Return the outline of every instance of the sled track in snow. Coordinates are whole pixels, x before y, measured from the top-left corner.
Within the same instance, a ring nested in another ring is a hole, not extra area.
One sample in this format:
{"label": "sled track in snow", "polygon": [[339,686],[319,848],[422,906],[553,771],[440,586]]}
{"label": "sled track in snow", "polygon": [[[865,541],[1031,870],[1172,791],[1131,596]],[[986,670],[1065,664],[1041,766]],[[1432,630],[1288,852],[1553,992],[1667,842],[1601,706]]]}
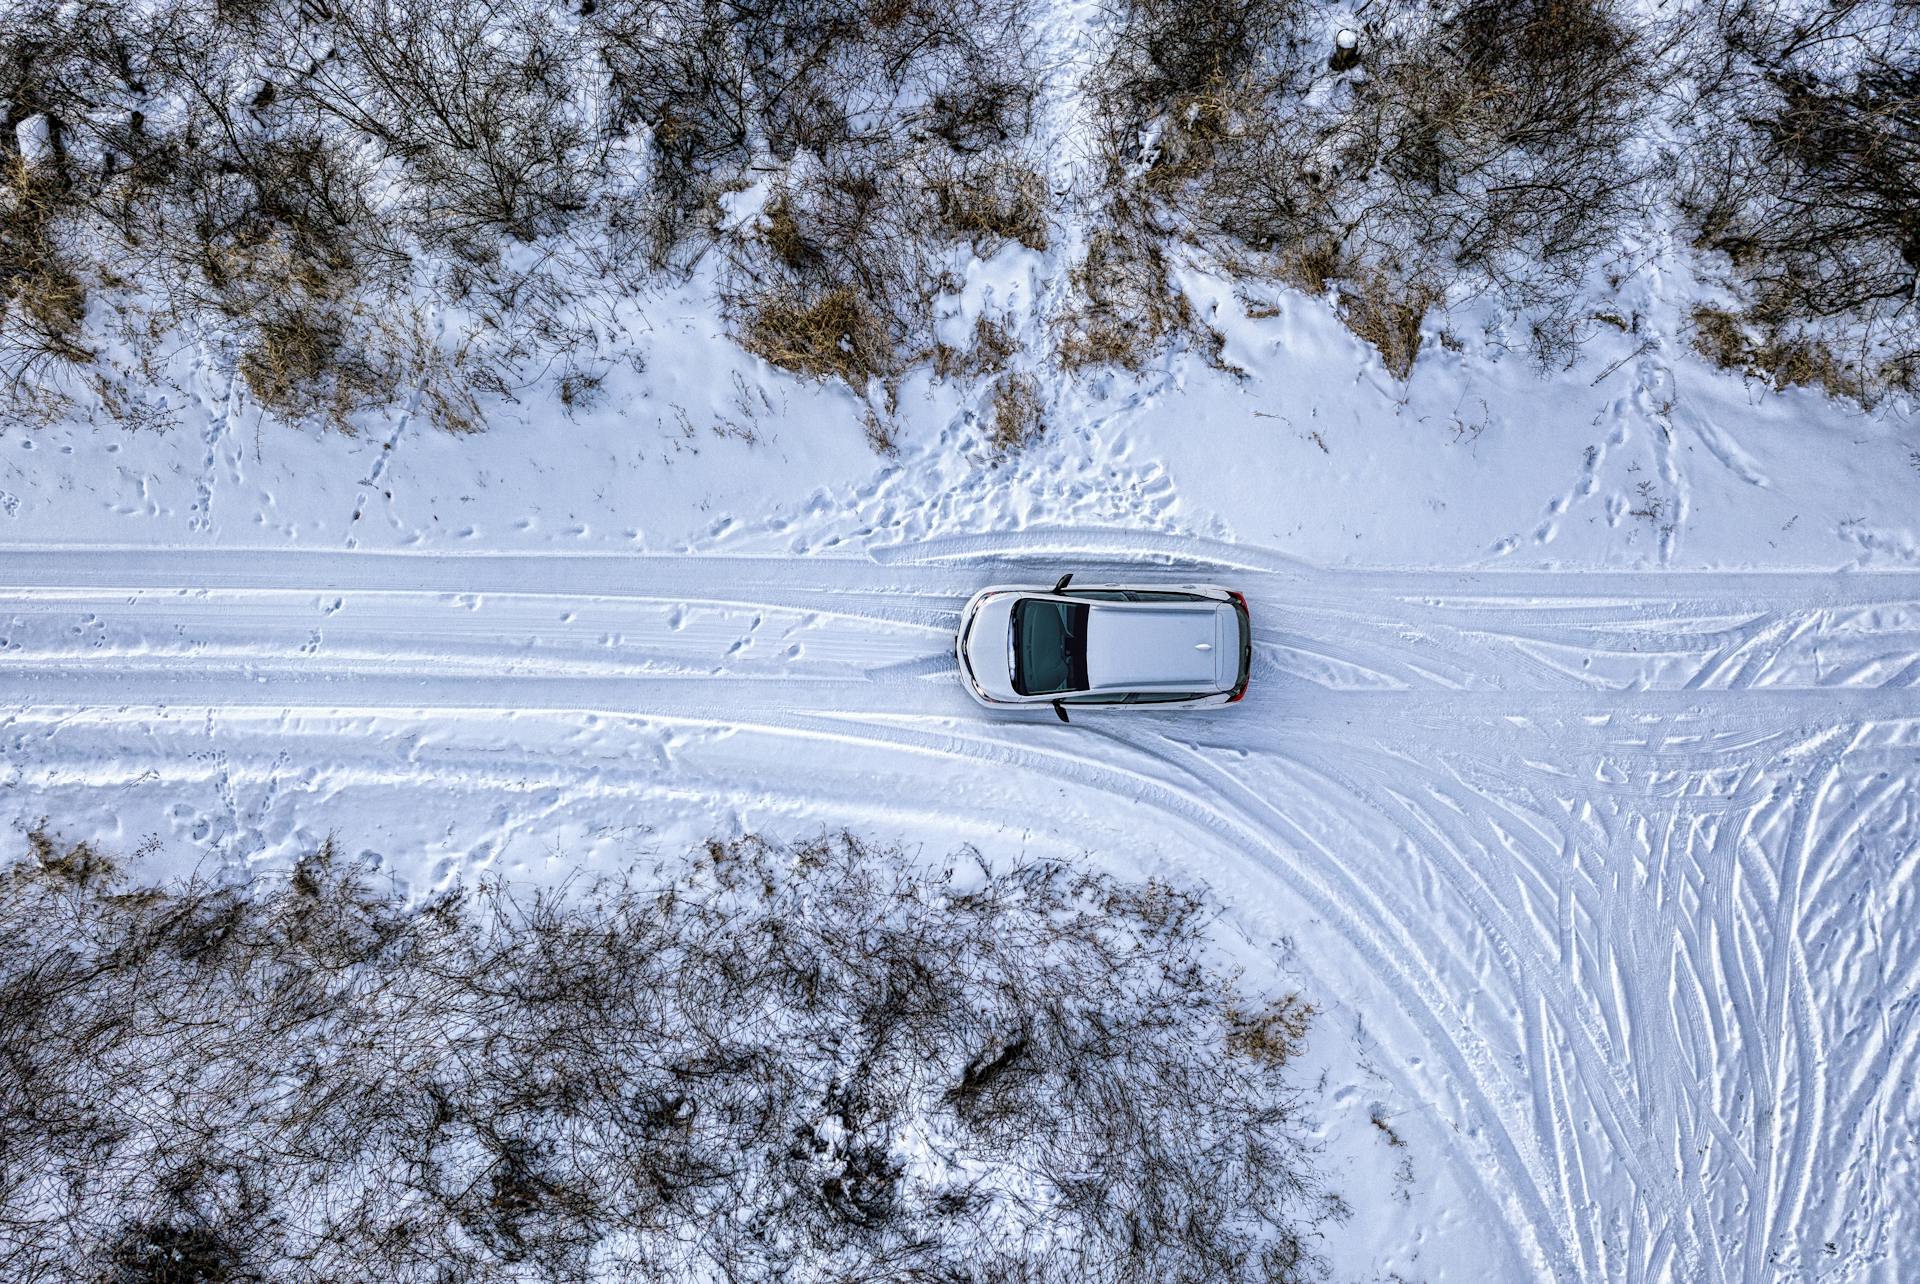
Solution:
{"label": "sled track in snow", "polygon": [[[1524,1259],[1563,1279],[1747,1280],[1892,1274],[1919,1247],[1912,1223],[1885,1210],[1917,1202],[1907,1138],[1914,1122],[1912,1008],[1885,1002],[1919,982],[1920,575],[1322,571],[1238,546],[1141,534],[1033,531],[881,549],[872,557],[439,555],[125,550],[13,550],[0,556],[0,721],[12,789],[125,784],[114,773],[160,772],[271,803],[285,780],[450,784],[465,797],[512,789],[558,814],[592,792],[719,788],[746,763],[762,789],[800,796],[871,796],[873,774],[931,761],[978,766],[966,796],[912,801],[919,810],[1021,825],[1017,799],[991,782],[1007,770],[1161,821],[1169,842],[1190,841],[1313,915],[1317,974],[1370,976],[1428,1049],[1412,1090],[1445,1093],[1486,1214],[1512,1226]],[[1253,695],[1226,714],[1084,717],[1075,725],[985,715],[959,692],[949,645],[959,603],[980,584],[1047,580],[1061,568],[1116,576],[1226,580],[1249,594],[1257,627]],[[563,746],[442,743],[430,728],[547,716],[615,720],[631,734],[585,758]]]}

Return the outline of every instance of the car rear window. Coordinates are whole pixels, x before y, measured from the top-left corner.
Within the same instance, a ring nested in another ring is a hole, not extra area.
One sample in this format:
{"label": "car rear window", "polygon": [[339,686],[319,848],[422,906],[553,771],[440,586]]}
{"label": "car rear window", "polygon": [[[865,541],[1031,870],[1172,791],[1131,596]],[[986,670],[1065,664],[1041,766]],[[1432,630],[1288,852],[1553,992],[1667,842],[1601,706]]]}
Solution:
{"label": "car rear window", "polygon": [[1015,605],[1012,616],[1013,688],[1021,694],[1028,695],[1085,690],[1088,685],[1086,670],[1086,628],[1089,610],[1087,605],[1025,598]]}

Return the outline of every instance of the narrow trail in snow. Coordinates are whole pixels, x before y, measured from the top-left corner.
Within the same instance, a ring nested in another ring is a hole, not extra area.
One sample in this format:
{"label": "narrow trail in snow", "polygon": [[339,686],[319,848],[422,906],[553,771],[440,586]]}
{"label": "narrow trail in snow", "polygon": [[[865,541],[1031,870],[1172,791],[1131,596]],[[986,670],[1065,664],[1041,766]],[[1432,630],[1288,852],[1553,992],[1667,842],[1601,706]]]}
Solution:
{"label": "narrow trail in snow", "polygon": [[[1141,534],[1085,531],[957,537],[852,557],[478,555],[155,550],[11,550],[0,562],[0,718],[12,788],[159,769],[276,789],[292,736],[367,777],[461,779],[469,790],[540,788],[562,809],[571,790],[698,788],[693,738],[773,792],[857,795],[875,773],[919,761],[977,764],[1152,814],[1328,925],[1321,975],[1372,977],[1430,1050],[1419,1082],[1452,1095],[1484,1211],[1512,1226],[1528,1257],[1560,1279],[1738,1279],[1888,1273],[1914,1248],[1915,1227],[1884,1209],[1916,1200],[1850,1198],[1812,1175],[1848,1171],[1863,1183],[1917,1179],[1875,1148],[1914,1113],[1912,1008],[1885,1004],[1919,980],[1920,575],[1329,571],[1245,547]],[[1073,727],[981,712],[959,691],[950,649],[959,604],[981,584],[1048,580],[1062,568],[1088,578],[1219,579],[1247,592],[1257,621],[1253,695],[1226,714],[1086,715]],[[634,719],[634,749],[582,761],[534,747],[513,755],[369,744],[346,728],[384,717],[438,724],[537,713]],[[220,752],[179,763],[160,709],[224,718]],[[1015,800],[990,786],[925,805],[1014,820]],[[139,725],[151,752],[89,754]]]}

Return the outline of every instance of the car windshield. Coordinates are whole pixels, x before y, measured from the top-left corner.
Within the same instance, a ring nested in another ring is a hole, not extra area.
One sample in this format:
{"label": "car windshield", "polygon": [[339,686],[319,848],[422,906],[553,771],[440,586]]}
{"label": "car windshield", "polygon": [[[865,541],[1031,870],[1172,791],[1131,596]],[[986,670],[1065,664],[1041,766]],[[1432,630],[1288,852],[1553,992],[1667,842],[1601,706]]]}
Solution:
{"label": "car windshield", "polygon": [[1085,690],[1088,685],[1086,669],[1086,627],[1089,610],[1087,605],[1036,599],[1024,599],[1015,606],[1012,616],[1013,687],[1019,694],[1030,695]]}

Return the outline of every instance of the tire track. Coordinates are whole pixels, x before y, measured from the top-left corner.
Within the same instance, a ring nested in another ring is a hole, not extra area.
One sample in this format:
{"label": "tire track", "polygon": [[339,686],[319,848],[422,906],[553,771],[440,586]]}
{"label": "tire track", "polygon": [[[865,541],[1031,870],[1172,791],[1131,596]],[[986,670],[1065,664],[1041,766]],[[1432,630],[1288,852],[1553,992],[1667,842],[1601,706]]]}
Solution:
{"label": "tire track", "polygon": [[[130,792],[203,782],[242,855],[265,848],[260,816],[284,814],[302,791],[416,787],[439,776],[516,801],[502,816],[570,817],[602,794],[667,799],[731,790],[724,764],[752,763],[754,789],[776,798],[861,797],[872,780],[962,770],[963,794],[883,805],[1013,826],[1044,796],[1091,825],[1190,835],[1211,860],[1310,914],[1321,954],[1308,968],[1328,989],[1394,1003],[1434,1068],[1394,1071],[1409,1100],[1441,1083],[1458,1099],[1479,1217],[1512,1228],[1524,1260],[1559,1279],[1758,1278],[1816,1268],[1825,1243],[1844,1262],[1897,1261],[1914,1228],[1884,1221],[1842,1244],[1857,1217],[1819,1179],[1910,1109],[1912,1052],[1882,999],[1869,1037],[1836,1025],[1827,995],[1858,1006],[1830,944],[1913,910],[1912,797],[1920,775],[1920,575],[1339,571],[1304,566],[1270,551],[1135,532],[1037,532],[936,539],[866,558],[360,554],[150,550],[12,550],[0,555],[0,712],[7,791],[28,799],[88,785]],[[957,603],[984,583],[1050,579],[1064,558],[1087,578],[1230,579],[1255,601],[1254,694],[1230,715],[1089,716],[1064,729],[1045,716],[986,717],[958,691],[949,644]],[[306,727],[420,727],[390,751],[339,742],[323,756],[347,765],[290,770],[284,740]],[[541,752],[504,733],[497,749],[441,753],[430,728],[494,727],[570,728]],[[1835,899],[1846,852],[1862,852],[1900,878],[1883,900]],[[159,785],[97,752],[133,730],[158,739],[145,771],[168,770]],[[191,712],[217,753],[183,770],[165,748]],[[1879,975],[1920,974],[1920,942],[1905,933]],[[1873,1164],[1876,1204],[1917,1193]]]}

